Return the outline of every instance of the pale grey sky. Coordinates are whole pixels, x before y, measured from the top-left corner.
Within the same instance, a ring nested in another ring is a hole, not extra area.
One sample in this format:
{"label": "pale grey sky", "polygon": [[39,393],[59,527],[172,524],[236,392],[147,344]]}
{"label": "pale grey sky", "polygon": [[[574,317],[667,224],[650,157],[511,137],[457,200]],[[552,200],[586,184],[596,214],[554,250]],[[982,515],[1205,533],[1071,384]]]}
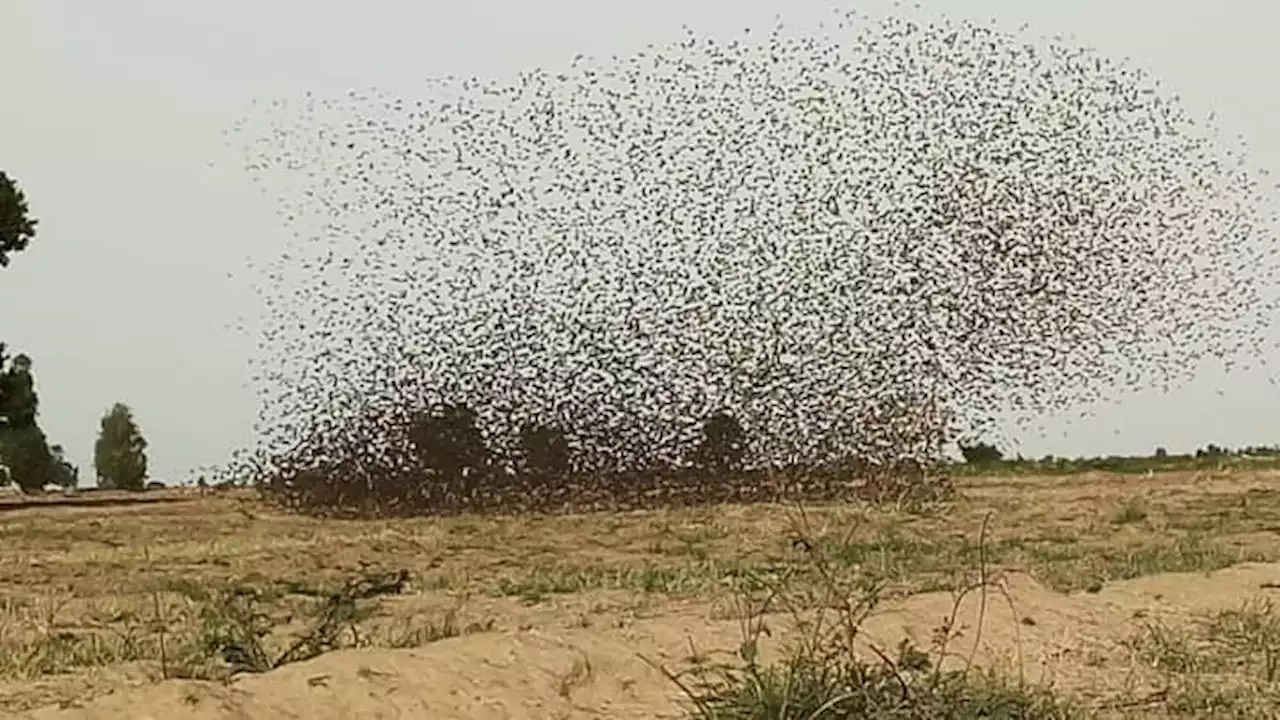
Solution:
{"label": "pale grey sky", "polygon": [[[182,480],[195,465],[223,462],[231,450],[248,442],[256,403],[247,384],[246,362],[255,342],[223,327],[256,310],[256,299],[225,275],[242,267],[246,256],[270,258],[287,235],[271,200],[255,189],[220,135],[257,100],[378,85],[411,95],[425,77],[449,73],[507,76],[529,66],[565,64],[576,52],[609,56],[680,38],[682,23],[702,34],[737,34],[745,26],[766,30],[777,12],[801,22],[831,12],[834,0],[653,0],[625,3],[590,0],[474,0],[464,3],[400,0],[222,0],[217,3],[167,0],[0,0],[0,66],[9,70],[0,105],[0,167],[22,183],[40,222],[38,241],[0,274],[0,307],[14,308],[0,322],[0,339],[35,358],[43,425],[52,442],[63,443],[90,482],[92,446],[100,416],[115,400],[131,404],[151,444],[153,476]],[[942,7],[954,18],[995,19],[1007,30],[1029,22],[1036,33],[1064,35],[1153,71],[1200,116],[1214,110],[1224,131],[1247,135],[1257,163],[1280,173],[1280,98],[1271,90],[1280,50],[1270,37],[1280,20],[1280,3],[1257,0],[1075,0],[923,0],[920,17]],[[1173,395],[1141,394],[1083,424],[1052,420],[1047,438],[1022,438],[1027,454],[1144,453],[1161,444],[1174,451],[1212,442],[1232,444],[1280,443],[1280,391],[1259,373],[1225,378],[1212,375]],[[838,7],[879,13],[887,2],[851,2]]]}

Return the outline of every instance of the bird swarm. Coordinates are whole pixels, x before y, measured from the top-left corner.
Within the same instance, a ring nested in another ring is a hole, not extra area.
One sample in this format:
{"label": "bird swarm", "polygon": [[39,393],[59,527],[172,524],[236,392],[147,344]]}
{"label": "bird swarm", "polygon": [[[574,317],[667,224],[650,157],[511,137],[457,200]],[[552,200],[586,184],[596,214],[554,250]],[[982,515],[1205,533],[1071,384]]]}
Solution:
{"label": "bird swarm", "polygon": [[613,508],[798,496],[807,499],[946,491],[941,462],[958,433],[991,429],[1002,413],[1023,428],[1050,414],[1136,387],[1182,383],[1205,358],[1263,358],[1277,299],[1267,294],[1275,268],[1257,171],[1145,73],[1087,50],[1011,35],[967,23],[837,15],[820,29],[795,33],[782,26],[728,41],[696,36],[610,61],[578,57],[559,69],[525,71],[512,80],[437,78],[414,99],[377,91],[276,102],[238,126],[255,178],[278,197],[294,235],[282,256],[254,271],[266,311],[254,376],[263,405],[250,474],[279,502],[312,512],[423,513]]}

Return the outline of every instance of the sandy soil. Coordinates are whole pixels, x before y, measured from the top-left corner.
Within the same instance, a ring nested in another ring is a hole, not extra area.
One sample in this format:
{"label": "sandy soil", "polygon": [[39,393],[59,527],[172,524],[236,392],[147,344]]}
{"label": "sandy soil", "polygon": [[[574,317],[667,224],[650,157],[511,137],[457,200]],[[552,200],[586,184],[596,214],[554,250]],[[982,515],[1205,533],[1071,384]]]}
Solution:
{"label": "sandy soil", "polygon": [[[732,655],[744,639],[741,619],[723,580],[737,567],[774,568],[798,562],[794,538],[830,539],[844,555],[847,573],[873,573],[891,583],[890,597],[864,625],[867,641],[890,648],[904,635],[927,647],[931,634],[957,605],[951,591],[958,573],[988,575],[987,591],[965,595],[957,613],[962,635],[951,643],[952,664],[968,661],[1083,697],[1102,715],[1143,716],[1142,700],[1162,683],[1132,641],[1150,623],[1186,624],[1209,612],[1232,609],[1280,593],[1280,494],[1273,474],[1173,474],[1149,477],[993,478],[966,480],[963,500],[944,512],[916,515],[849,507],[796,509],[761,506],[578,517],[325,522],[275,514],[243,494],[141,506],[48,506],[6,511],[0,518],[0,591],[0,711],[31,720],[187,718],[686,718],[681,690],[662,672]],[[339,650],[268,672],[218,680],[169,679],[145,639],[168,633],[172,649],[198,621],[191,602],[155,589],[157,578],[211,584],[245,578],[335,578],[370,565],[407,568],[414,578],[408,593],[385,599],[372,628],[433,622],[452,609],[462,630],[429,642],[388,641],[371,628],[361,648]],[[52,653],[49,638],[92,632],[118,638],[91,651]],[[766,619],[774,631],[763,652],[770,660],[795,636],[795,616],[781,612]],[[974,560],[984,526],[986,566]],[[122,645],[123,625],[138,639]]]}

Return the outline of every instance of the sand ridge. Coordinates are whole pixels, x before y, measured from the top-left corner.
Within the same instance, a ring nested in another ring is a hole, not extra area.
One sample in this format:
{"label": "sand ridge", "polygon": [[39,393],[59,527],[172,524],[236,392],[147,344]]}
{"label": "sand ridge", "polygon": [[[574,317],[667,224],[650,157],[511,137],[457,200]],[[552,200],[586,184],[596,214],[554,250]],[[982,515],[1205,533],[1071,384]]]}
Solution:
{"label": "sand ridge", "polygon": [[[641,655],[674,671],[688,666],[691,646],[701,653],[731,653],[742,638],[738,621],[709,618],[709,608],[692,606],[677,614],[640,621],[627,628],[574,628],[510,630],[450,638],[420,648],[400,650],[342,650],[260,675],[240,675],[228,683],[174,680],[123,689],[76,707],[50,706],[16,716],[24,720],[237,720],[431,717],[440,720],[497,720],[681,718],[684,700],[678,687]],[[1269,592],[1267,585],[1280,581],[1280,564],[1250,563],[1207,574],[1169,573],[1110,584],[1099,592],[1055,593],[1021,572],[1006,573],[991,582],[975,662],[1017,673],[1019,663],[1027,679],[1093,694],[1122,690],[1121,684],[1137,682],[1142,671],[1122,646],[1137,617],[1185,618],[1203,611],[1229,608]],[[905,636],[927,644],[929,632],[952,611],[954,596],[947,591],[916,595],[886,604],[863,626],[868,637],[887,648]],[[982,598],[974,591],[959,605],[959,622],[964,634],[953,642],[954,662],[966,662],[973,648]],[[775,657],[789,633],[777,633],[768,654]],[[785,615],[770,618],[779,628],[792,625]]]}

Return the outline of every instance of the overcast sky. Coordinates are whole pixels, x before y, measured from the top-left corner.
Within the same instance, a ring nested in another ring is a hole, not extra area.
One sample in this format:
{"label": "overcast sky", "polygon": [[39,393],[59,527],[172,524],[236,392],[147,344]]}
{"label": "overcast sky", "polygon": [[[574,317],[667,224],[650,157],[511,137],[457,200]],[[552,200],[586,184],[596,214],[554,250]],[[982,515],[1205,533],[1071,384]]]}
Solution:
{"label": "overcast sky", "polygon": [[[746,27],[768,29],[776,12],[800,20],[831,12],[833,0],[651,0],[623,3],[594,0],[472,0],[468,2],[287,0],[0,0],[0,66],[8,70],[0,100],[0,167],[20,181],[40,222],[38,240],[0,274],[0,339],[34,358],[44,429],[82,465],[82,482],[92,481],[92,446],[101,414],[116,400],[129,403],[150,440],[153,476],[181,481],[194,466],[224,461],[232,448],[248,443],[256,403],[245,378],[254,340],[226,328],[239,316],[255,313],[255,298],[226,278],[250,256],[270,258],[287,235],[271,200],[253,187],[221,134],[257,101],[377,85],[410,94],[426,76],[445,74],[509,75],[525,67],[563,64],[576,53],[613,55],[680,38],[682,23],[702,34],[736,34]],[[1280,96],[1272,91],[1280,50],[1270,36],[1280,22],[1280,3],[1251,0],[1075,0],[940,0],[922,3],[924,15],[944,5],[952,18],[995,19],[1010,31],[1026,21],[1037,33],[1065,35],[1153,71],[1201,117],[1214,110],[1225,131],[1247,135],[1258,163],[1280,172]],[[1027,454],[1147,453],[1158,444],[1175,451],[1213,442],[1229,444],[1280,443],[1280,392],[1261,374],[1206,378],[1174,395],[1140,394],[1099,418],[1076,424],[1053,421],[1048,436],[1021,438]],[[878,13],[889,3],[849,3],[840,6]]]}

